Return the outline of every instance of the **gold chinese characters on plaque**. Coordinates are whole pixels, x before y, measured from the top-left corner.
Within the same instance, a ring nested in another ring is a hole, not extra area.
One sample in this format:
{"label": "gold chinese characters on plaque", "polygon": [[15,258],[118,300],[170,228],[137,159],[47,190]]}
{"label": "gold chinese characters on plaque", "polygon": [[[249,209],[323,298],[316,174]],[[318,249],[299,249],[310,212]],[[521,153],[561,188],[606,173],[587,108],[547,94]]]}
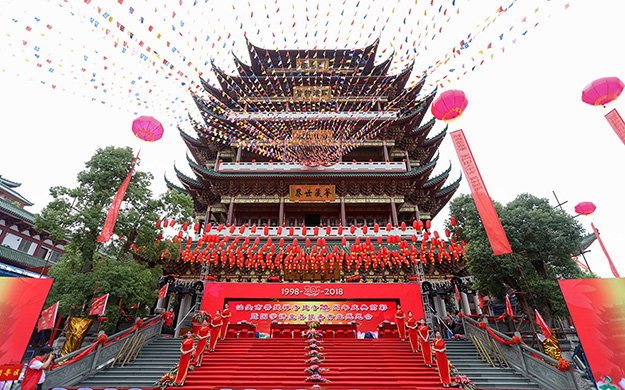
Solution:
{"label": "gold chinese characters on plaque", "polygon": [[290,201],[310,201],[321,202],[325,201],[327,202],[335,200],[335,185],[289,185],[289,197]]}

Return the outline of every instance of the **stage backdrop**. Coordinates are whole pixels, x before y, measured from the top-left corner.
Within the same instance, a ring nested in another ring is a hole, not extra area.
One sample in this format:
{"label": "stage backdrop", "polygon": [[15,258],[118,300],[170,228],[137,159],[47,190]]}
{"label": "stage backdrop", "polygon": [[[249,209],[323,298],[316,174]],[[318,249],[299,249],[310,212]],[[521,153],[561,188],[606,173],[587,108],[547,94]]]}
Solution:
{"label": "stage backdrop", "polygon": [[202,305],[202,309],[214,315],[215,311],[223,308],[224,303],[229,303],[229,308],[232,313],[231,322],[247,321],[256,324],[259,332],[268,333],[272,321],[283,323],[304,323],[313,319],[326,323],[348,323],[352,321],[359,323],[358,330],[360,338],[368,331],[376,334],[378,324],[384,321],[395,322],[396,304],[401,303],[403,312],[411,311],[417,319],[423,317],[423,309],[419,283],[376,283],[358,284],[320,283],[316,284],[300,283],[206,283]]}
{"label": "stage backdrop", "polygon": [[597,382],[603,381],[606,376],[610,377],[614,385],[620,383],[621,388],[625,389],[625,278],[612,278],[610,279],[583,279],[563,280],[559,281],[560,285],[595,379]]}
{"label": "stage backdrop", "polygon": [[36,324],[54,279],[41,279],[10,277],[0,277],[0,366],[20,363],[31,335]]}

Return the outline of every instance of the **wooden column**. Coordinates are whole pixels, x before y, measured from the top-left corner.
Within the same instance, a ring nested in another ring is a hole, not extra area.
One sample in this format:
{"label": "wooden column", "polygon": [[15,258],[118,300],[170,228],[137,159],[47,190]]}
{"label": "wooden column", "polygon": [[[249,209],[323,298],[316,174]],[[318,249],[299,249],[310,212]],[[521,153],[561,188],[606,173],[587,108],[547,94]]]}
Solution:
{"label": "wooden column", "polygon": [[211,217],[211,206],[207,206],[207,209],[205,217],[204,230],[209,226]]}
{"label": "wooden column", "polygon": [[284,222],[284,197],[280,196],[279,211],[279,213],[278,226],[282,226],[282,225]]}
{"label": "wooden column", "polygon": [[8,223],[10,222],[7,220],[5,220],[6,226],[5,224],[4,229],[0,234],[0,244],[2,244],[6,236],[10,229],[13,225]]}
{"label": "wooden column", "polygon": [[235,161],[240,162],[241,160],[242,151],[242,147],[240,145],[237,150],[236,158]]}
{"label": "wooden column", "polygon": [[227,224],[230,225],[233,223],[234,203],[234,197],[231,197],[230,204],[229,204],[227,220]]}
{"label": "wooden column", "polygon": [[391,197],[391,210],[392,224],[393,226],[397,226],[398,224],[398,218],[397,211],[394,199],[394,197]]}
{"label": "wooden column", "polygon": [[340,210],[341,216],[340,214],[341,222],[342,226],[346,227],[346,210],[345,206],[344,197],[341,197]]}
{"label": "wooden column", "polygon": [[384,140],[383,143],[384,161],[385,162],[389,160],[389,156],[388,149],[386,144],[386,140]]}
{"label": "wooden column", "polygon": [[39,240],[36,248],[33,254],[34,257],[37,257],[39,253],[41,248],[44,241],[44,239],[40,234],[40,238]]}
{"label": "wooden column", "polygon": [[219,162],[220,153],[221,152],[217,151],[215,163],[214,168],[215,172],[216,171],[218,170]]}
{"label": "wooden column", "polygon": [[418,205],[416,203],[415,205],[415,220],[418,221],[420,220],[420,214],[418,209]]}
{"label": "wooden column", "polygon": [[405,152],[406,158],[406,165],[407,171],[410,171],[411,169],[411,167],[409,155],[407,151]]}

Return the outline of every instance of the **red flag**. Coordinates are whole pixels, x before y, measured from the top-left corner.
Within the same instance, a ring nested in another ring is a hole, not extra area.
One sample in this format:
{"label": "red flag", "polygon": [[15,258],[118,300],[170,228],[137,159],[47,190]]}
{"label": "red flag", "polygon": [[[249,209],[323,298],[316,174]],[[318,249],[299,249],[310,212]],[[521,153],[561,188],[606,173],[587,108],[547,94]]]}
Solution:
{"label": "red flag", "polygon": [[141,302],[137,302],[134,306],[130,307],[130,309],[134,309],[139,307],[140,303]]}
{"label": "red flag", "polygon": [[608,260],[610,267],[611,270],[613,274],[616,278],[620,278],[620,276],[608,253],[600,237],[600,236],[593,223],[591,223],[594,233],[602,248]]}
{"label": "red flag", "polygon": [[113,231],[119,211],[122,202],[137,161],[139,154],[139,152],[135,158],[132,168],[129,173],[117,192],[109,209],[105,223],[101,233],[96,242],[108,242],[110,238],[113,234]]}
{"label": "red flag", "polygon": [[166,283],[159,291],[158,297],[159,299],[164,298],[167,296],[167,292],[169,283]]}
{"label": "red flag", "polygon": [[511,248],[496,211],[483,181],[470,149],[462,130],[458,130],[450,133],[453,142],[461,164],[471,190],[474,201],[483,223],[492,248],[495,255],[499,255],[513,252]]}
{"label": "red flag", "polygon": [[50,329],[54,327],[55,320],[57,315],[59,302],[57,302],[48,308],[42,311],[41,316],[37,324],[37,331],[39,332],[43,330]]}
{"label": "red flag", "polygon": [[549,327],[543,319],[537,310],[535,308],[536,322],[539,326],[540,326],[543,333],[543,334],[547,339],[551,337],[551,331]]}
{"label": "red flag", "polygon": [[506,311],[509,316],[511,320],[514,320],[514,315],[509,297],[510,296],[506,295]]}
{"label": "red flag", "polygon": [[457,301],[461,301],[461,296],[458,289],[457,285],[454,285],[455,289],[455,290]]}
{"label": "red flag", "polygon": [[616,109],[614,109],[604,116],[605,117],[622,142],[625,143],[625,123],[620,115]]}
{"label": "red flag", "polygon": [[105,294],[105,295],[95,298],[94,299],[89,315],[103,315],[105,311],[108,300],[109,294]]}

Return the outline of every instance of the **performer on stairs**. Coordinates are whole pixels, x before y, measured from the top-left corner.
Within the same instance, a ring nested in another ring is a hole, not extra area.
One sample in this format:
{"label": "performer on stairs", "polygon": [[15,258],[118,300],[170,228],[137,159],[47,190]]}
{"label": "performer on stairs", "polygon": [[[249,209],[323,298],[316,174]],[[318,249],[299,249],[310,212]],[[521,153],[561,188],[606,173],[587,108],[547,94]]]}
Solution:
{"label": "performer on stairs", "polygon": [[193,364],[197,367],[201,367],[204,352],[207,347],[208,340],[209,336],[210,328],[208,320],[204,319],[202,323],[202,327],[199,330],[197,335],[198,337],[198,342],[196,347],[195,358]]}
{"label": "performer on stairs", "polygon": [[449,367],[449,363],[446,354],[446,345],[445,341],[441,338],[441,334],[438,330],[435,335],[435,339],[433,343],[434,350],[436,354],[436,361],[441,382],[445,388],[450,388],[451,382]]}
{"label": "performer on stairs", "polygon": [[223,323],[221,327],[220,336],[220,340],[225,340],[231,315],[231,314],[228,308],[228,304],[227,303],[224,305],[224,309],[221,315],[223,320]]}
{"label": "performer on stairs", "polygon": [[420,324],[417,329],[418,334],[419,336],[419,340],[424,361],[427,367],[431,367],[432,361],[432,355],[429,337],[429,329],[426,324],[424,319],[422,317],[420,320]]}
{"label": "performer on stairs", "polygon": [[176,385],[183,386],[190,364],[191,356],[194,349],[194,345],[195,343],[190,330],[185,335],[182,343],[180,348],[181,356],[179,364],[178,371],[176,378],[174,382]]}
{"label": "performer on stairs", "polygon": [[395,315],[396,323],[397,323],[398,331],[401,341],[405,341],[406,337],[405,319],[406,317],[404,313],[401,309],[401,308],[400,304],[397,304],[397,311]]}
{"label": "performer on stairs", "polygon": [[222,324],[223,324],[222,318],[218,309],[215,316],[211,321],[210,342],[209,352],[214,352],[220,333]]}
{"label": "performer on stairs", "polygon": [[419,343],[418,339],[417,326],[417,321],[412,317],[412,313],[410,310],[408,313],[408,318],[406,321],[405,326],[407,330],[413,354],[417,352],[418,345]]}

